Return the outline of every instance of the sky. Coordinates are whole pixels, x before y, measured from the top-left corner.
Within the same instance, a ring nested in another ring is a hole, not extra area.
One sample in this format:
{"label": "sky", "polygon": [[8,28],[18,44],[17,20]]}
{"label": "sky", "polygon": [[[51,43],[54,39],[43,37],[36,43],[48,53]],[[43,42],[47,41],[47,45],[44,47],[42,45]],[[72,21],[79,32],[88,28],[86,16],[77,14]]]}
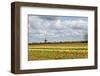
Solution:
{"label": "sky", "polygon": [[47,42],[56,42],[71,41],[87,41],[88,39],[88,17],[72,16],[52,16],[48,15],[50,16],[42,15],[29,15],[28,18],[28,41],[29,43],[44,42],[45,38],[47,39]]}

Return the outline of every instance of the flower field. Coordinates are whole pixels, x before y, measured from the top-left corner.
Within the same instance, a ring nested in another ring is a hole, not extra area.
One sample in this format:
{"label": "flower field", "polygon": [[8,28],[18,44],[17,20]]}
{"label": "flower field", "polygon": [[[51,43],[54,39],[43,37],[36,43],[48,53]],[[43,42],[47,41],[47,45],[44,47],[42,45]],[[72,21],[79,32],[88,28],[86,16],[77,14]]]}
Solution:
{"label": "flower field", "polygon": [[28,59],[29,61],[36,60],[51,60],[66,59],[81,59],[88,58],[88,44],[87,43],[75,42],[76,43],[70,42],[72,43],[42,43],[32,44],[28,44]]}

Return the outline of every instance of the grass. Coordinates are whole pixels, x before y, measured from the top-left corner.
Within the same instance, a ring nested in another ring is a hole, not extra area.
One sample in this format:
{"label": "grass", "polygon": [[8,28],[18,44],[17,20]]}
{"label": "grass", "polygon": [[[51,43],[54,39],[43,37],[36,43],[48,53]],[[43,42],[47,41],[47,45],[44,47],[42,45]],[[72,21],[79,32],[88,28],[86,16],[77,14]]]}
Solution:
{"label": "grass", "polygon": [[61,59],[79,59],[88,58],[87,43],[64,43],[58,44],[54,43],[52,44],[39,44],[27,45],[29,46],[28,51],[28,59],[29,61],[34,60],[53,60],[56,59],[54,60]]}

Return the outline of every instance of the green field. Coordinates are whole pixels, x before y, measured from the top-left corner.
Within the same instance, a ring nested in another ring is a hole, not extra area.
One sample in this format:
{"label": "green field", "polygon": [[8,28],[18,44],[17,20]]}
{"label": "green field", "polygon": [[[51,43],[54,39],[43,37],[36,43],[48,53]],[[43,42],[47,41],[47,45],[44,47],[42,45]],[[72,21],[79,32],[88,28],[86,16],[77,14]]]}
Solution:
{"label": "green field", "polygon": [[42,43],[32,44],[28,44],[28,59],[29,61],[34,60],[53,60],[57,59],[55,60],[60,59],[79,59],[88,58],[88,47],[87,49],[88,45],[87,43],[83,43],[79,42],[81,43],[77,42],[73,43],[72,42],[70,43]]}

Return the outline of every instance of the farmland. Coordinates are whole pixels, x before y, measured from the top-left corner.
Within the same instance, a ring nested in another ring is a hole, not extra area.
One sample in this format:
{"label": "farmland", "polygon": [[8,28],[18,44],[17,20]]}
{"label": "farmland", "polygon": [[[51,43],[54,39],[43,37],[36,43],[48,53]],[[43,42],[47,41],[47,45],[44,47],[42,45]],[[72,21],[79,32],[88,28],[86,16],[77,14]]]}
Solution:
{"label": "farmland", "polygon": [[32,44],[28,44],[28,59],[29,61],[36,60],[51,60],[66,59],[79,59],[88,58],[88,44],[86,43],[76,42],[72,43],[74,42],[68,42],[70,43],[67,42],[65,43],[38,43],[34,44],[36,43]]}

